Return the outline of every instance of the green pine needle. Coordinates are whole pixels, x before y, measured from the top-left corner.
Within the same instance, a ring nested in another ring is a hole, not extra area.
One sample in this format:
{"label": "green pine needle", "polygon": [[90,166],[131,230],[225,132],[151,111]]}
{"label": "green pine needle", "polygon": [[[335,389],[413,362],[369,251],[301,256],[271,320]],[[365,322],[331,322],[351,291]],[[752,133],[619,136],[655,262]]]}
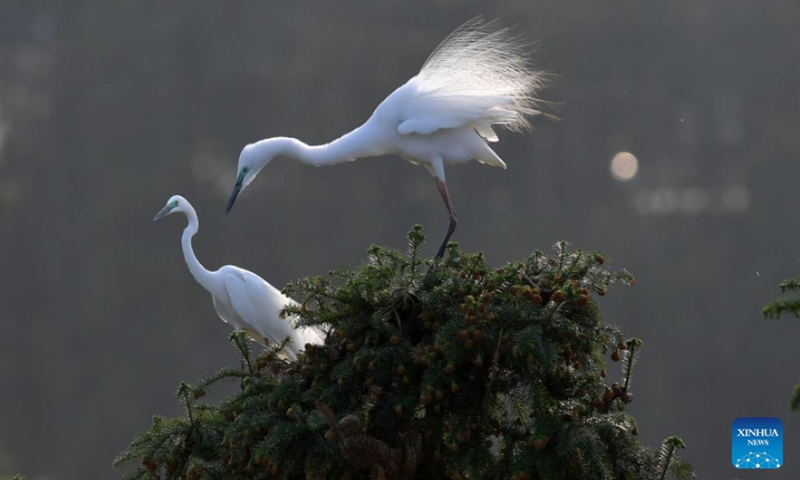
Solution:
{"label": "green pine needle", "polygon": [[794,387],[790,400],[790,411],[796,411],[800,410],[800,383]]}
{"label": "green pine needle", "polygon": [[[288,284],[284,291],[301,302],[285,311],[300,317],[300,325],[315,325],[328,333],[324,345],[312,345],[292,363],[279,354],[282,345],[272,345],[255,355],[243,332],[234,332],[229,340],[241,358],[242,368],[226,367],[192,385],[181,383],[177,393],[187,418],[154,418],[152,427],[135,439],[114,465],[135,465],[127,479],[374,478],[526,478],[659,480],[669,474],[678,480],[690,478],[692,467],[678,459],[679,440],[667,439],[662,455],[637,443],[635,423],[627,412],[631,371],[642,344],[638,339],[626,340],[623,331],[603,322],[599,304],[611,285],[635,283],[630,273],[608,271],[604,256],[559,242],[551,255],[536,250],[523,261],[496,268],[487,264],[483,254],[463,252],[451,242],[442,260],[423,257],[425,235],[418,225],[409,232],[406,252],[372,245],[363,266],[338,268],[324,276],[299,279]],[[608,350],[616,352],[624,342],[622,372],[625,390],[608,385],[608,369],[620,364],[608,363]],[[217,403],[208,402],[205,391],[212,388],[226,392],[229,398]]]}

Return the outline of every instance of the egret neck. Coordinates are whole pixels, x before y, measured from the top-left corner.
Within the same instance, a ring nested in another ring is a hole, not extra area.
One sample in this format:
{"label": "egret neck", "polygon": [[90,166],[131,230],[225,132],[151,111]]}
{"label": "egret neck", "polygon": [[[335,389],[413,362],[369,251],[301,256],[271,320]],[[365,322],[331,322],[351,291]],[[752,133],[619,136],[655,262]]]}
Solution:
{"label": "egret neck", "polygon": [[283,156],[295,159],[306,164],[316,166],[333,165],[365,157],[380,155],[386,153],[375,146],[381,143],[376,141],[378,136],[376,130],[365,124],[327,144],[311,146],[295,138],[285,137],[278,137],[261,140],[248,147],[254,149],[257,157],[265,163],[278,156]]}
{"label": "egret neck", "polygon": [[213,273],[203,267],[197,258],[193,250],[192,243],[192,237],[197,233],[199,226],[198,218],[196,212],[192,207],[187,205],[184,212],[188,220],[188,225],[184,230],[182,237],[182,247],[185,260],[190,271],[195,280],[210,292],[216,292],[215,283],[212,281],[213,277]]}

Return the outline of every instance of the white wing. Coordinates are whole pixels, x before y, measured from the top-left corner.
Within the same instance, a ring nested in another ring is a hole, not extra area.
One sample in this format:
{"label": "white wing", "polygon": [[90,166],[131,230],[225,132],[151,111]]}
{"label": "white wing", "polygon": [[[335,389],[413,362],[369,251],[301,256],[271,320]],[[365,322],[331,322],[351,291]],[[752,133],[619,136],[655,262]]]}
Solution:
{"label": "white wing", "polygon": [[546,84],[546,73],[529,68],[524,44],[496,22],[486,23],[479,17],[462,26],[443,41],[430,56],[418,74],[388,97],[385,102],[398,111],[400,122],[397,130],[401,135],[414,134],[428,135],[442,129],[457,128],[470,125],[489,142],[498,140],[491,125],[501,125],[513,131],[523,130],[529,126],[526,116],[539,114],[537,94]]}
{"label": "white wing", "polygon": [[262,345],[266,346],[266,342],[263,336],[248,326],[235,311],[233,311],[227,306],[225,301],[215,298],[217,297],[212,296],[213,304],[218,315],[221,319],[235,329],[239,330],[240,329],[245,331],[250,338]]}
{"label": "white wing", "polygon": [[224,284],[233,308],[246,324],[270,342],[279,343],[287,336],[291,335],[291,327],[283,320],[279,318],[279,314],[289,300],[276,289],[259,277],[251,272],[233,267],[228,267],[224,275]]}
{"label": "white wing", "polygon": [[240,328],[241,321],[236,313],[232,311],[226,306],[224,301],[221,301],[212,295],[212,301],[216,311],[218,315],[224,322],[228,323],[231,327],[236,328]]}

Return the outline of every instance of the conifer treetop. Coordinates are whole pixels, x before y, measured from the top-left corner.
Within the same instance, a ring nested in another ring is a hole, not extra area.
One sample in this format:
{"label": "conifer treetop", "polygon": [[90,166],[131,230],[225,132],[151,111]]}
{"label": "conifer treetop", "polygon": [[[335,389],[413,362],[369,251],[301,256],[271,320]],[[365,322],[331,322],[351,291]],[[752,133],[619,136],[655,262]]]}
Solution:
{"label": "conifer treetop", "polygon": [[[435,262],[421,254],[425,234],[417,226],[409,234],[405,252],[373,245],[363,266],[338,268],[323,276],[292,281],[284,291],[301,302],[285,311],[300,316],[302,325],[320,328],[326,333],[325,345],[309,345],[295,363],[276,355],[281,345],[273,345],[254,357],[243,334],[232,334],[232,342],[242,357],[243,368],[226,368],[193,386],[180,387],[178,397],[186,409],[185,417],[174,419],[155,418],[151,429],[139,436],[114,464],[140,462],[127,479],[184,478],[285,478],[409,479],[413,478],[490,479],[693,479],[693,469],[677,456],[684,444],[672,436],[659,451],[639,446],[637,424],[628,413],[635,362],[644,344],[603,321],[598,302],[612,284],[634,284],[634,278],[626,271],[610,272],[602,255],[557,243],[549,255],[536,250],[523,261],[492,268],[480,253],[465,253],[451,243],[443,260]],[[207,389],[228,379],[243,388],[219,404],[203,401]]]}

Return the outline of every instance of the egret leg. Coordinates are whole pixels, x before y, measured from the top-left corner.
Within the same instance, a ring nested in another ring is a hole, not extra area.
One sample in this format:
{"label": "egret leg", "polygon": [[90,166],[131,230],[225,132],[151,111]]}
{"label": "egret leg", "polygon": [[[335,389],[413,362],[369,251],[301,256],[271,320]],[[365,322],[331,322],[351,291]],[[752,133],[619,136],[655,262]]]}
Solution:
{"label": "egret leg", "polygon": [[445,182],[436,177],[435,181],[440,194],[442,197],[448,210],[449,220],[448,230],[444,238],[436,255],[437,260],[443,257],[445,250],[451,236],[455,230],[458,224],[456,213],[449,198],[449,193]]}

